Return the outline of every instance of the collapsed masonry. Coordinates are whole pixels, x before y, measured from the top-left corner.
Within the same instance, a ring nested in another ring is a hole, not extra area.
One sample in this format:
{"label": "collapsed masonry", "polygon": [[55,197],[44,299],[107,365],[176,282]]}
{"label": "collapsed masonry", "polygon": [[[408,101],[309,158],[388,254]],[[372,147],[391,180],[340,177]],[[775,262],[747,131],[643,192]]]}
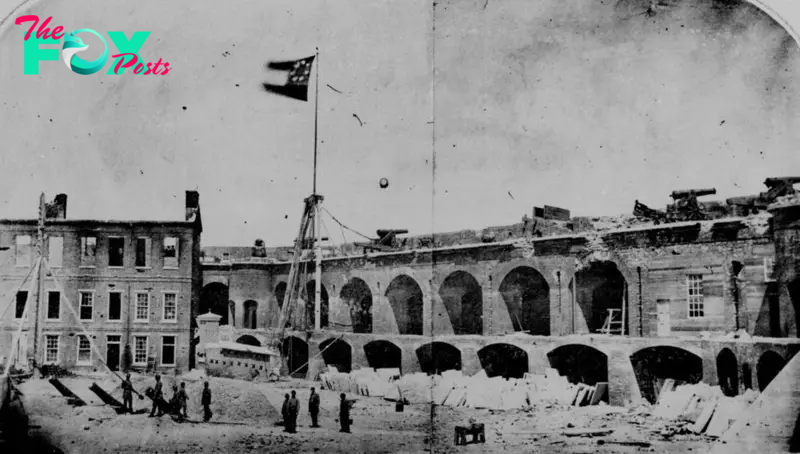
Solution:
{"label": "collapsed masonry", "polygon": [[401,376],[399,369],[359,369],[348,374],[336,371],[335,367],[328,366],[328,372],[318,375],[325,389],[349,392],[363,396],[382,397],[391,401],[400,401],[412,404],[432,404],[459,407],[484,408],[494,410],[508,410],[529,408],[534,405],[547,403],[577,406],[595,405],[608,400],[608,383],[599,383],[595,386],[569,383],[566,376],[560,376],[555,369],[546,369],[544,374],[526,374],[520,379],[489,378],[484,370],[472,376],[466,376],[460,371],[448,370],[439,375],[416,373]]}
{"label": "collapsed masonry", "polygon": [[[387,400],[412,404],[427,404],[495,410],[524,410],[540,405],[585,406],[606,405],[608,397],[608,383],[598,383],[594,386],[570,383],[554,369],[545,369],[543,374],[527,374],[521,379],[490,378],[482,371],[472,376],[466,376],[460,371],[446,371],[439,375],[416,374],[400,375],[400,369],[358,369],[350,373],[340,373],[332,366],[327,366],[327,372],[315,374],[311,369],[307,378],[321,380],[323,389],[372,397],[381,397]],[[748,409],[759,396],[758,392],[749,389],[745,394],[734,397],[725,396],[720,387],[703,384],[690,384],[668,379],[661,388],[656,404],[630,408],[634,424],[640,418],[648,416],[658,422],[652,426],[664,437],[685,433],[702,434],[713,438],[732,437],[737,430],[736,421],[747,414]],[[318,373],[322,365],[318,364],[316,368]]]}

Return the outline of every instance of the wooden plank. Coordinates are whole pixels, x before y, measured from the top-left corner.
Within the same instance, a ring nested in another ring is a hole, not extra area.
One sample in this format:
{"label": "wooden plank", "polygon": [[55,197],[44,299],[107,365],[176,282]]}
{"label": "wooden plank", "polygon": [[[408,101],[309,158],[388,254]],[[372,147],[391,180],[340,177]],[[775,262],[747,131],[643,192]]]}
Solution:
{"label": "wooden plank", "polygon": [[695,423],[692,427],[692,431],[696,433],[700,433],[704,432],[710,421],[715,411],[718,400],[716,397],[712,397],[706,404]]}
{"label": "wooden plank", "polygon": [[52,378],[48,380],[63,396],[68,398],[70,401],[76,405],[82,406],[87,404],[83,400],[76,395],[64,385],[56,378]]}
{"label": "wooden plank", "polygon": [[92,392],[96,394],[105,404],[115,407],[123,407],[123,404],[116,399],[101,388],[95,383],[93,383],[89,388]]}
{"label": "wooden plank", "polygon": [[595,392],[590,402],[590,405],[597,405],[605,397],[608,392],[608,382],[598,382],[595,388]]}
{"label": "wooden plank", "polygon": [[577,428],[573,429],[567,429],[562,431],[562,435],[570,437],[583,436],[602,436],[611,434],[615,430],[606,428],[598,429],[584,429]]}

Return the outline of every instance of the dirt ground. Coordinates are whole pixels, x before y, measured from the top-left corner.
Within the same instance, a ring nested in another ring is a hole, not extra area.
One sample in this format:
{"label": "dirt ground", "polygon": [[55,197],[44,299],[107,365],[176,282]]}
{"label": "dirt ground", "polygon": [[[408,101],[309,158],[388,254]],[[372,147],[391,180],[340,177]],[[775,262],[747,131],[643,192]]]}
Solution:
{"label": "dirt ground", "polygon": [[[335,452],[362,453],[474,452],[621,453],[656,452],[682,453],[707,451],[712,444],[709,439],[693,435],[673,435],[667,438],[655,433],[663,424],[643,414],[610,407],[538,407],[528,411],[500,411],[421,405],[406,406],[403,412],[396,412],[394,401],[348,394],[348,398],[357,400],[351,412],[354,423],[349,434],[340,433],[338,423],[338,392],[321,390],[321,428],[312,429],[306,407],[310,387],[320,384],[297,380],[272,384],[243,382],[229,379],[211,378],[213,419],[207,423],[202,423],[199,394],[204,378],[196,375],[184,378],[164,377],[166,396],[171,396],[172,382],[184,381],[190,393],[189,412],[190,422],[177,423],[168,416],[149,418],[150,401],[135,398],[134,407],[138,414],[118,415],[88,389],[93,382],[121,400],[118,381],[103,376],[67,378],[60,380],[88,404],[83,407],[72,407],[47,380],[31,380],[20,385],[32,427],[31,435],[66,453],[82,454],[111,452],[130,453],[254,453]],[[301,403],[298,434],[286,434],[277,423],[284,393],[296,390]],[[466,423],[471,418],[486,425],[486,443],[455,447],[453,439],[454,427]],[[600,437],[568,437],[560,433],[567,428],[614,429],[611,434]],[[153,383],[153,377],[135,376],[133,385],[141,392]],[[650,447],[627,446],[610,443],[616,440],[650,442]]]}

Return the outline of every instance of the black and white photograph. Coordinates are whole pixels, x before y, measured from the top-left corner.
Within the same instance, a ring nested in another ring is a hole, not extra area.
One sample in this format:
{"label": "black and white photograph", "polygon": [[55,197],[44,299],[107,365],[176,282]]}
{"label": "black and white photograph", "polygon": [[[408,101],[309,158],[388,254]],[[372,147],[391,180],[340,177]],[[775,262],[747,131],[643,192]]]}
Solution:
{"label": "black and white photograph", "polygon": [[243,453],[665,453],[748,454],[800,452],[800,70],[800,0],[136,0],[0,0],[0,453]]}

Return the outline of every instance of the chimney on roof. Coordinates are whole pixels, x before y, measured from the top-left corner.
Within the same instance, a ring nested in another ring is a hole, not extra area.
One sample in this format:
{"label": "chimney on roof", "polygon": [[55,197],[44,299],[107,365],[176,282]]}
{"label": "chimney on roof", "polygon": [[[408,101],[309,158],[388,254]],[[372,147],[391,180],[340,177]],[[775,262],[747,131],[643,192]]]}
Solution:
{"label": "chimney on roof", "polygon": [[53,202],[45,204],[45,217],[48,219],[66,219],[67,199],[67,194],[57,194]]}
{"label": "chimney on roof", "polygon": [[185,207],[185,213],[186,221],[195,221],[199,215],[199,195],[198,191],[193,191],[186,190]]}

